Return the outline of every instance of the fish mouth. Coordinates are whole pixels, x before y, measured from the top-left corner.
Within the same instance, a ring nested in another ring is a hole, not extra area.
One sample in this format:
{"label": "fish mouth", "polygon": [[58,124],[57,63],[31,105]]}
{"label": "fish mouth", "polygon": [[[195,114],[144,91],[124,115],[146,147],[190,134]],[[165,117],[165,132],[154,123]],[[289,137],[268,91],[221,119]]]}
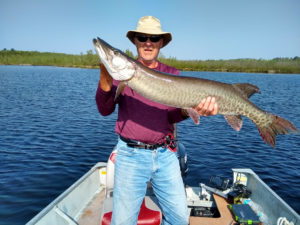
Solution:
{"label": "fish mouth", "polygon": [[109,45],[104,41],[98,37],[97,39],[93,39],[93,44],[94,42],[95,49],[99,56],[100,60],[104,65],[108,71],[111,75],[115,72],[117,72],[110,66],[112,58],[111,52],[112,54],[112,50],[110,49],[110,45]]}
{"label": "fish mouth", "polygon": [[103,40],[102,40],[98,37],[97,39],[93,39],[93,42],[96,50],[101,59],[101,61],[103,61],[107,60],[107,47],[105,45]]}
{"label": "fish mouth", "polygon": [[99,38],[93,39],[94,46],[96,51],[99,56],[100,60],[103,64],[107,70],[110,75],[116,80],[129,80],[134,74],[134,63],[131,58],[121,51],[113,47],[98,37]]}

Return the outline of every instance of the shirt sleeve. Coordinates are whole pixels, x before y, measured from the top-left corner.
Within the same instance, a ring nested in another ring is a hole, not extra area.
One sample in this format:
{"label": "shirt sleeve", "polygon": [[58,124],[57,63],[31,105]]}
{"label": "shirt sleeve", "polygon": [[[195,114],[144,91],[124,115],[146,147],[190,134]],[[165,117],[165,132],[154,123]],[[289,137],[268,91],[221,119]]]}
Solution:
{"label": "shirt sleeve", "polygon": [[113,86],[111,90],[107,92],[101,89],[99,84],[96,92],[96,96],[95,97],[98,110],[101,115],[106,116],[110,115],[113,111],[114,112],[116,105],[116,103],[114,99],[115,93],[115,87]]}
{"label": "shirt sleeve", "polygon": [[183,117],[181,112],[181,108],[172,108],[168,110],[168,119],[170,124],[171,122],[171,124],[180,122],[186,119],[188,117]]}

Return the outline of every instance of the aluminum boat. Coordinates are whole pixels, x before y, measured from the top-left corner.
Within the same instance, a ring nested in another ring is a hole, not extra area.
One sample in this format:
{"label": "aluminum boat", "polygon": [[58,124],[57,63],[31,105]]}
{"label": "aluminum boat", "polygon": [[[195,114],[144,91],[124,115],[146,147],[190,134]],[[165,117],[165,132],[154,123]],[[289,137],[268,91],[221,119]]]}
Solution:
{"label": "aluminum boat", "polygon": [[[212,176],[210,184],[201,184],[195,187],[186,186],[187,203],[190,216],[189,225],[222,225],[237,224],[292,225],[300,225],[300,216],[268,186],[259,178],[257,174],[250,169],[246,168],[240,169],[232,169],[232,182],[217,176]],[[89,171],[45,208],[27,223],[27,225],[109,225],[112,213],[113,194],[114,158],[117,151],[113,151],[109,158],[108,162],[100,162],[93,166]],[[159,204],[149,183],[147,190],[147,194],[142,204],[138,220],[138,225],[158,225],[162,223],[163,214],[159,208]],[[182,165],[186,161],[186,157],[183,157],[178,160]],[[183,168],[182,173],[186,172],[186,168]]]}

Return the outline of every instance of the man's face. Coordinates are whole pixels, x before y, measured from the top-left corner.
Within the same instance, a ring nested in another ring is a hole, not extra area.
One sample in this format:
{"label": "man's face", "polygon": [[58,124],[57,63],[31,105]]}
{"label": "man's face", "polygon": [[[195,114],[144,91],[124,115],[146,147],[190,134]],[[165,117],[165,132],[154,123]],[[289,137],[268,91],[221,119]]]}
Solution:
{"label": "man's face", "polygon": [[[162,40],[161,36],[145,34],[136,34],[135,40],[135,44],[137,48],[138,56],[138,60],[142,62],[143,63],[148,64],[152,63],[156,61],[159,53],[160,47],[161,49],[163,42],[163,38]],[[146,38],[147,36],[147,40]],[[152,42],[151,40],[152,38]]]}

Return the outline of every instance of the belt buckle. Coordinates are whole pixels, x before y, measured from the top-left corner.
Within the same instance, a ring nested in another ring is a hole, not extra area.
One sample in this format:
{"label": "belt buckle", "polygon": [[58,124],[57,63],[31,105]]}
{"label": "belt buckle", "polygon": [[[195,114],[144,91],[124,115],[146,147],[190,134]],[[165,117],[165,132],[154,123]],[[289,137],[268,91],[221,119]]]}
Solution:
{"label": "belt buckle", "polygon": [[145,144],[145,149],[152,150],[154,149],[154,146],[147,144]]}

